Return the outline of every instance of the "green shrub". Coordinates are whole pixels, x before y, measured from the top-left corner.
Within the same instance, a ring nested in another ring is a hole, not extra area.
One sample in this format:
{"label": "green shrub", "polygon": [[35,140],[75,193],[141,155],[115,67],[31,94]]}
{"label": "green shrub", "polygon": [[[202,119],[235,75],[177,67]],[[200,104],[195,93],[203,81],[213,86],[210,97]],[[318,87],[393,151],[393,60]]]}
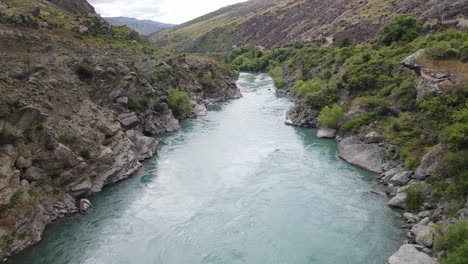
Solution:
{"label": "green shrub", "polygon": [[169,107],[170,107],[174,114],[177,118],[183,118],[191,114],[192,112],[192,107],[190,103],[190,97],[188,93],[172,88],[168,90],[168,96],[167,98]]}
{"label": "green shrub", "polygon": [[444,161],[444,166],[447,176],[454,180],[453,190],[455,194],[463,196],[468,195],[468,150],[463,150],[465,151],[461,151],[448,153]]}
{"label": "green shrub", "polygon": [[341,127],[342,130],[344,131],[348,131],[361,127],[370,123],[375,117],[375,113],[371,112],[365,112],[367,113],[360,114],[360,115],[345,122]]}
{"label": "green shrub", "polygon": [[65,134],[60,135],[58,139],[58,141],[62,143],[63,144],[68,145],[72,145],[78,142],[78,138],[77,137],[73,135],[68,133],[63,133]]}
{"label": "green shrub", "polygon": [[441,133],[439,139],[442,142],[446,143],[449,147],[449,148],[453,150],[457,150],[462,149],[468,147],[468,123],[456,123],[452,125],[445,128]]}
{"label": "green shrub", "polygon": [[423,194],[419,188],[415,186],[409,186],[405,191],[407,196],[405,200],[405,202],[407,209],[413,212],[417,212],[424,203],[425,202],[425,198]]}
{"label": "green shrub", "polygon": [[435,44],[431,47],[426,50],[426,54],[431,58],[437,60],[450,59],[454,59],[458,57],[458,51],[455,49],[451,47],[450,43],[446,42],[441,42]]}
{"label": "green shrub", "polygon": [[339,123],[341,122],[344,117],[345,114],[342,108],[336,104],[334,104],[331,108],[327,106],[323,108],[319,116],[318,117],[318,121],[320,125],[325,127],[332,128],[338,128]]}
{"label": "green shrub", "polygon": [[447,256],[440,259],[441,264],[465,264],[468,257],[468,221],[462,221],[452,225],[450,225],[447,229],[442,236],[435,239],[434,248],[438,251],[446,250]]}
{"label": "green shrub", "polygon": [[274,85],[278,88],[284,88],[286,86],[286,82],[280,77],[276,77],[275,79],[274,77]]}
{"label": "green shrub", "polygon": [[74,70],[76,75],[78,76],[81,81],[89,81],[93,79],[93,72],[92,68],[88,65],[84,64],[80,64],[76,65]]}
{"label": "green shrub", "polygon": [[140,96],[132,96],[128,97],[128,108],[132,110],[140,110],[146,107],[148,103],[148,99],[146,97]]}
{"label": "green shrub", "polygon": [[319,79],[311,79],[313,80],[304,81],[300,80],[296,81],[294,85],[291,90],[298,96],[301,97],[305,97],[309,94],[315,93],[320,91],[322,89],[323,85],[323,81]]}
{"label": "green shrub", "polygon": [[421,27],[417,23],[416,19],[411,15],[401,15],[396,17],[380,30],[376,38],[378,43],[387,46],[394,42],[398,42],[400,41],[405,42],[409,42],[413,40],[418,37],[421,31]]}
{"label": "green shrub", "polygon": [[404,163],[406,168],[410,170],[415,170],[420,164],[420,160],[416,158],[411,156],[411,157],[406,158],[405,163]]}

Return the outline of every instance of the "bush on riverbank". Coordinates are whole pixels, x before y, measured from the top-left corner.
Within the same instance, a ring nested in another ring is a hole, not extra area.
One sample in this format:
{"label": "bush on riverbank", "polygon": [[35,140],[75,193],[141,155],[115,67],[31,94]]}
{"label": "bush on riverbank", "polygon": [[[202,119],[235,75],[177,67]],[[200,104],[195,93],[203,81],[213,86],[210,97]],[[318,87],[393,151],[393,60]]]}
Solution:
{"label": "bush on riverbank", "polygon": [[320,125],[328,128],[332,128],[337,129],[345,114],[342,108],[336,104],[334,104],[331,108],[327,106],[324,107],[318,117],[318,121]]}
{"label": "bush on riverbank", "polygon": [[168,90],[168,95],[167,99],[169,107],[170,107],[173,112],[174,116],[178,118],[182,118],[186,116],[189,116],[192,112],[192,107],[190,103],[190,96],[185,92],[172,88]]}
{"label": "bush on riverbank", "polygon": [[468,259],[468,221],[463,221],[456,224],[449,226],[442,236],[437,238],[435,241],[434,248],[439,251],[444,250],[448,255],[440,259],[441,264],[466,264],[466,260]]}

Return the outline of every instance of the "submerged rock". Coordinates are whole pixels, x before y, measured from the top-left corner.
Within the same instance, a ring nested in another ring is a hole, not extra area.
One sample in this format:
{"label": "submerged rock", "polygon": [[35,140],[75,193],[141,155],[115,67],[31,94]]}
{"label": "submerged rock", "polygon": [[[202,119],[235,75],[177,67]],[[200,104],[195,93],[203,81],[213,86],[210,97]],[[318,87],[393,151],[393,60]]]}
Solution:
{"label": "submerged rock", "polygon": [[437,261],[428,255],[417,250],[416,246],[411,244],[405,244],[407,245],[402,245],[399,250],[390,257],[387,261],[388,264],[437,264]]}

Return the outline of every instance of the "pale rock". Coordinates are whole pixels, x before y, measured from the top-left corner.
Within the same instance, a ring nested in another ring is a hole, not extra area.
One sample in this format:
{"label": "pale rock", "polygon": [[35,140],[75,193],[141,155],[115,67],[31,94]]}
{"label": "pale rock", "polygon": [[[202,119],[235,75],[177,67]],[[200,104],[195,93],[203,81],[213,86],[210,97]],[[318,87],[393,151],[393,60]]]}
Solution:
{"label": "pale rock", "polygon": [[317,137],[320,138],[334,138],[336,134],[336,129],[328,128],[327,128],[322,127],[318,129],[317,133]]}
{"label": "pale rock", "polygon": [[426,254],[421,252],[416,249],[415,245],[410,244],[406,244],[401,246],[399,250],[390,257],[387,261],[388,264],[437,264],[437,261]]}

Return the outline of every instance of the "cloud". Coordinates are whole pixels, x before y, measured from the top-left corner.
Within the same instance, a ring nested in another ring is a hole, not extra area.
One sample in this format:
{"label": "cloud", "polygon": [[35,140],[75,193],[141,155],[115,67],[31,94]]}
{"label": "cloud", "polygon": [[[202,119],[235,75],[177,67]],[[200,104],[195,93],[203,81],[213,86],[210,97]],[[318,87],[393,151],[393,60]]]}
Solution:
{"label": "cloud", "polygon": [[222,7],[240,2],[244,2],[246,0],[88,0],[95,8],[98,13],[105,17],[123,16],[141,19],[150,19],[162,22],[179,24],[216,10]]}

